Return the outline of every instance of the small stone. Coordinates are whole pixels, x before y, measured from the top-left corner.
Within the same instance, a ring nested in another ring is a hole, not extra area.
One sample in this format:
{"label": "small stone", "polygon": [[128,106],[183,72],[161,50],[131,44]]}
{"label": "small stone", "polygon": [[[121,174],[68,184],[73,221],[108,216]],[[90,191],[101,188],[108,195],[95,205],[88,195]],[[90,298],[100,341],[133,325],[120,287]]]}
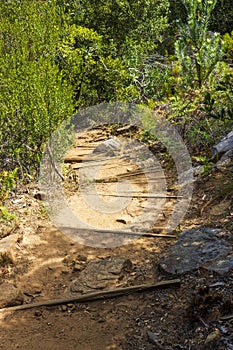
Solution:
{"label": "small stone", "polygon": [[221,338],[221,334],[220,330],[216,328],[215,330],[208,335],[205,341],[205,346],[207,347],[212,346],[217,343],[220,339]]}
{"label": "small stone", "polygon": [[119,218],[115,220],[117,221],[115,222],[124,223],[122,224],[127,224],[127,221],[123,218]]}
{"label": "small stone", "polygon": [[61,309],[63,312],[67,311],[68,307],[67,309],[67,305],[61,305]]}
{"label": "small stone", "polygon": [[103,323],[107,321],[103,318],[99,318],[98,321],[98,323]]}
{"label": "small stone", "polygon": [[76,307],[75,304],[69,303],[67,304],[68,312],[69,313],[75,310]]}
{"label": "small stone", "polygon": [[73,267],[72,271],[73,273],[76,272],[82,271],[84,268],[85,267],[83,263],[75,262],[73,263]]}
{"label": "small stone", "polygon": [[40,310],[36,310],[34,314],[35,314],[36,317],[41,317],[42,315],[42,311]]}
{"label": "small stone", "polygon": [[77,257],[77,261],[78,260],[82,262],[86,262],[87,261],[87,257],[83,255],[79,254]]}
{"label": "small stone", "polygon": [[34,198],[38,200],[42,200],[41,201],[45,199],[45,193],[41,192],[37,192],[34,194]]}

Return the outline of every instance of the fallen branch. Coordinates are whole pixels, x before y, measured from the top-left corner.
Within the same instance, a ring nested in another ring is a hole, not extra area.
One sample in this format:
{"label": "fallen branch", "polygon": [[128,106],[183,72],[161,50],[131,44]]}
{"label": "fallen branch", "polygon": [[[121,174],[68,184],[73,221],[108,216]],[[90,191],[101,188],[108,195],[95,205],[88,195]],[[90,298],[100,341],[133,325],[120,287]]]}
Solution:
{"label": "fallen branch", "polygon": [[0,309],[0,311],[12,311],[29,309],[38,307],[59,305],[69,303],[75,303],[73,302],[79,303],[105,299],[117,297],[134,293],[139,292],[149,291],[158,288],[163,288],[171,286],[180,286],[180,279],[174,279],[172,280],[167,280],[163,281],[153,284],[144,284],[140,285],[114,289],[106,291],[102,291],[91,293],[81,296],[74,297],[70,297],[59,299],[41,301],[29,304],[24,304],[16,306],[8,307]]}

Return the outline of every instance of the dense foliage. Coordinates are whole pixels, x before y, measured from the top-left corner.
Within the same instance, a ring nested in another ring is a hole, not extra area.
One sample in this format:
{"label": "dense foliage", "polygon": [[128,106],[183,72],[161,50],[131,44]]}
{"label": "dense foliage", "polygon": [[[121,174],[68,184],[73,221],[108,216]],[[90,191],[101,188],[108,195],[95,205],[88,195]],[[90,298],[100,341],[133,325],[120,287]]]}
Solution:
{"label": "dense foliage", "polygon": [[43,146],[51,133],[61,122],[80,108],[93,105],[105,101],[122,101],[139,103],[149,105],[177,124],[184,137],[195,153],[211,145],[218,136],[232,126],[232,82],[233,78],[232,61],[233,56],[232,21],[232,9],[230,0],[112,0],[1,0],[0,5],[0,75],[1,79],[0,100],[0,199],[6,195],[20,178],[28,181],[36,176]]}
{"label": "dense foliage", "polygon": [[11,170],[18,169],[18,175],[23,178],[32,174],[34,169],[37,168],[43,144],[60,121],[67,117],[72,111],[72,88],[67,82],[63,73],[55,63],[55,56],[59,45],[63,37],[63,23],[64,18],[59,8],[50,2],[46,3],[31,2],[29,7],[27,1],[0,1],[0,8],[0,73],[1,79],[0,102],[0,137],[1,141],[0,150],[1,170]]}

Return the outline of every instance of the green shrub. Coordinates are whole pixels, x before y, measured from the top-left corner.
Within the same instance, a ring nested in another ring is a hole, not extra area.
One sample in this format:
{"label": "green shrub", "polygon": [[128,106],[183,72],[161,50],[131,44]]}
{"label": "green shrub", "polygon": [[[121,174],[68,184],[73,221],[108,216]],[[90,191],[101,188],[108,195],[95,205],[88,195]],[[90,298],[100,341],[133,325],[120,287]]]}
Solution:
{"label": "green shrub", "polygon": [[64,31],[63,25],[64,15],[54,1],[43,2],[20,0],[0,2],[0,72],[1,80],[0,103],[0,170],[14,170],[17,166],[19,177],[31,176],[38,168],[43,144],[58,124],[72,113],[72,90],[69,84],[65,81],[64,76],[57,66],[54,59],[57,48],[63,37]]}
{"label": "green shrub", "polygon": [[214,74],[215,69],[222,56],[222,51],[221,47],[220,34],[207,31],[211,13],[216,4],[217,0],[183,0],[183,3],[186,9],[188,18],[186,23],[179,22],[180,30],[180,37],[175,44],[175,51],[181,69],[180,74],[181,77],[180,82],[185,90],[187,86],[195,88],[201,88],[203,84],[206,84],[211,75]]}
{"label": "green shrub", "polygon": [[15,187],[17,179],[17,175],[18,169],[16,168],[12,171],[4,171],[0,172],[0,202],[5,200],[7,197],[10,191]]}

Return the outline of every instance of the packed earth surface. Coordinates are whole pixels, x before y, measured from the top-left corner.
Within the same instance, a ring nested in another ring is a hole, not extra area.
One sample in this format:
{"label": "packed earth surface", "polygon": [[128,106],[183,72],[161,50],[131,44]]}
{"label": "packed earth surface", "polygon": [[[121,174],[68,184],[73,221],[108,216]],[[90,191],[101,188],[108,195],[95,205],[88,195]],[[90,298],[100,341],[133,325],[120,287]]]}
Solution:
{"label": "packed earth surface", "polygon": [[[17,187],[3,204],[17,217],[10,222],[1,221],[0,260],[0,349],[45,350],[142,350],[209,349],[228,350],[233,349],[233,253],[232,248],[233,234],[232,165],[220,168],[213,166],[203,172],[194,171],[193,192],[189,207],[179,226],[170,232],[166,231],[167,224],[178,198],[177,176],[173,162],[161,144],[148,138],[145,143],[137,142],[132,151],[120,149],[122,145],[121,138],[141,137],[140,133],[132,128],[95,128],[79,138],[74,146],[65,156],[62,174],[56,175],[64,178],[61,184],[67,205],[75,216],[81,218],[84,227],[72,228],[72,216],[65,224],[63,207],[56,210],[62,213],[58,219],[47,215],[44,189],[32,183]],[[78,300],[79,297],[91,295],[98,296],[91,300]],[[104,294],[105,291],[120,290],[120,295]],[[140,157],[145,144],[149,150],[145,157]],[[98,199],[108,207],[107,212],[101,209]],[[199,256],[194,256],[191,249],[194,245]],[[152,179],[147,173],[152,164]],[[95,169],[93,173],[86,169],[91,166]],[[141,290],[128,288],[142,286]],[[153,154],[157,160],[153,164]],[[50,306],[49,301],[56,301]],[[196,170],[199,164],[194,164]]]}

